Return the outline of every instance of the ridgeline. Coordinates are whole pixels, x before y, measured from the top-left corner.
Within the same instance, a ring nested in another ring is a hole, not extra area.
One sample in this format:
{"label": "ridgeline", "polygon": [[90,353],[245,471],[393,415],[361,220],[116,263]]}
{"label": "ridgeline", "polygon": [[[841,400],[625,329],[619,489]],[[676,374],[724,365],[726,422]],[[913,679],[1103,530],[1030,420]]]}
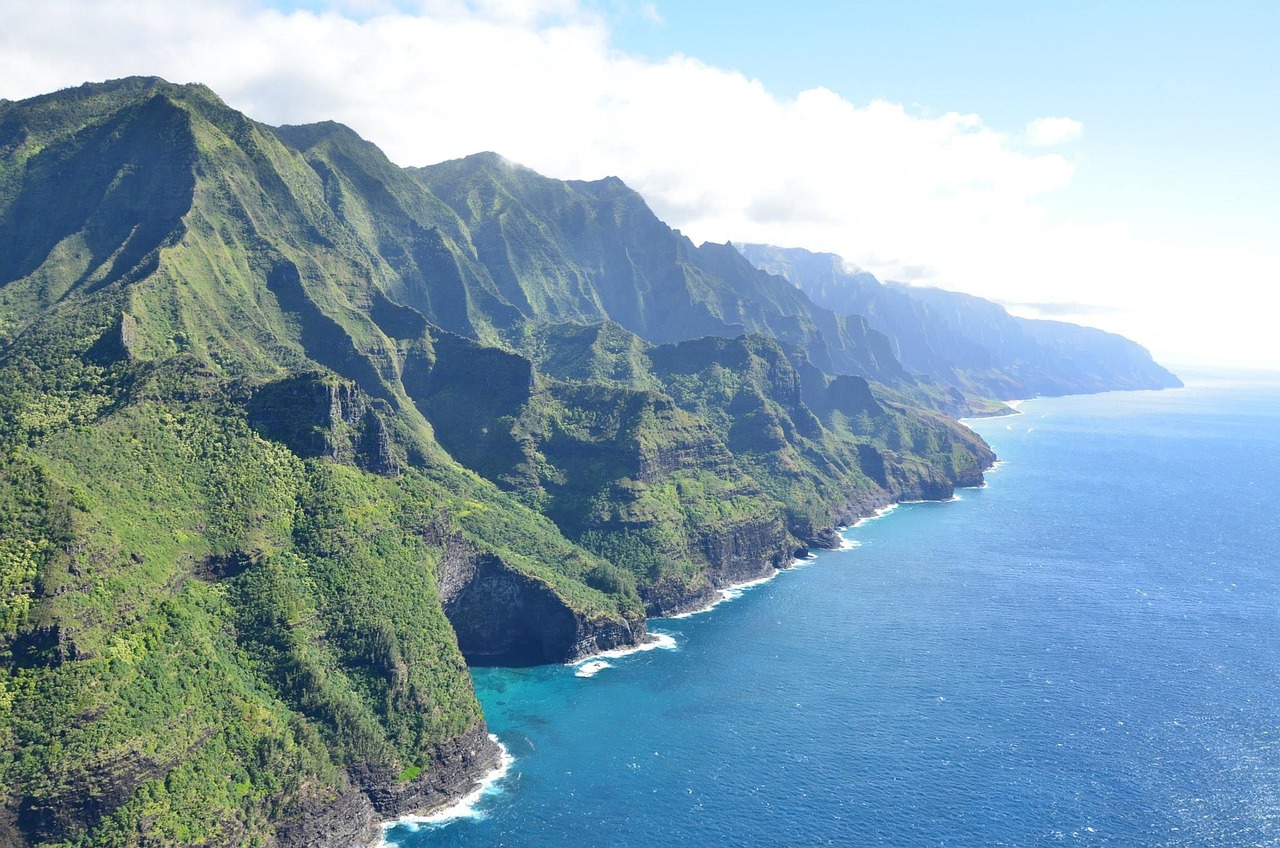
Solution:
{"label": "ridgeline", "polygon": [[[1000,409],[997,399],[1039,385],[909,364],[905,342],[853,310],[830,309],[725,245],[696,245],[664,224],[618,179],[564,183],[486,153],[422,169],[402,169],[341,124],[269,128],[227,107],[208,88],[133,77],[0,105],[0,787],[0,846],[234,845],[335,846],[375,840],[377,822],[454,799],[498,761],[469,678],[468,663],[557,663],[645,640],[645,618],[700,607],[725,586],[767,575],[809,547],[835,544],[835,527],[902,498],[949,498],[955,486],[978,485],[994,454],[949,414]],[[1128,387],[1100,372],[1093,389]]]}

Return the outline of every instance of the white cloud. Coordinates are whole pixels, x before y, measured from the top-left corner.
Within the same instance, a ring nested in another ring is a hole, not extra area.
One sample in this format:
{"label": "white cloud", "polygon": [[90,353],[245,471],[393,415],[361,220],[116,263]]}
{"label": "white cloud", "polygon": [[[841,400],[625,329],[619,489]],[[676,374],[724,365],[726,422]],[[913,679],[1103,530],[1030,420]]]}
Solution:
{"label": "white cloud", "polygon": [[1046,147],[1055,146],[1074,141],[1081,137],[1083,130],[1083,123],[1066,117],[1039,117],[1028,123],[1026,130],[1026,138],[1029,144],[1039,147]]}
{"label": "white cloud", "polygon": [[616,51],[604,18],[577,0],[340,0],[326,12],[298,11],[287,14],[242,0],[173,4],[170,0],[48,0],[0,7],[0,97],[20,98],[88,81],[133,74],[157,74],[181,82],[206,82],[232,105],[269,124],[336,119],[353,127],[400,164],[419,165],[491,149],[557,178],[620,176],[647,198],[659,215],[697,240],[767,241],[841,253],[852,263],[884,277],[962,289],[1013,303],[1087,303],[1110,310],[1080,318],[1132,335],[1161,353],[1203,359],[1228,347],[1236,359],[1256,359],[1256,352],[1243,349],[1244,332],[1214,316],[1203,300],[1173,296],[1212,284],[1217,300],[1239,291],[1238,300],[1271,296],[1271,308],[1245,311],[1265,339],[1261,316],[1274,313],[1275,257],[1223,253],[1187,245],[1163,245],[1134,237],[1125,227],[1105,221],[1068,225],[1052,221],[1042,205],[1048,193],[1069,190],[1076,164],[1061,153],[1026,151],[1024,143],[1079,137],[1080,124],[1065,118],[1039,118],[1019,134],[988,126],[977,114],[922,115],[892,102],[853,103],[822,87],[791,98],[775,96],[756,80],[679,55],[648,62]]}

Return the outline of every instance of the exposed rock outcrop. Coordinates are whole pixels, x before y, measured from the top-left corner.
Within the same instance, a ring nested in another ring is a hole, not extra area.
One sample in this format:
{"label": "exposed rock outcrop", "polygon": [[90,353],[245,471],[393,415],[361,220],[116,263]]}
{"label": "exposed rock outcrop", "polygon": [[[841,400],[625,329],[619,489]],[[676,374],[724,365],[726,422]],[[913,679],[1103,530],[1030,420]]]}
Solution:
{"label": "exposed rock outcrop", "polygon": [[296,810],[296,816],[278,825],[274,844],[280,848],[349,848],[353,846],[375,844],[378,833],[378,819],[369,797],[352,785],[347,791],[334,797],[319,797]]}
{"label": "exposed rock outcrop", "polygon": [[420,775],[412,780],[400,781],[392,774],[354,767],[347,770],[347,792],[331,798],[318,798],[302,807],[286,822],[277,827],[275,844],[281,848],[349,848],[354,845],[376,843],[381,823],[411,813],[428,813],[465,795],[489,772],[499,765],[500,750],[481,721],[459,736],[435,747],[424,763]]}
{"label": "exposed rock outcrop", "polygon": [[386,402],[370,398],[353,382],[316,372],[271,383],[256,389],[247,407],[250,424],[266,438],[281,442],[302,457],[324,456],[341,462],[352,463],[375,473],[393,476],[401,470],[384,418],[390,411]]}
{"label": "exposed rock outcrop", "polygon": [[140,785],[146,781],[162,777],[173,764],[155,762],[141,753],[129,752],[108,759],[91,769],[67,778],[79,788],[77,793],[48,798],[25,796],[19,806],[15,823],[28,842],[14,841],[17,845],[62,842],[97,826],[103,818],[126,802]]}
{"label": "exposed rock outcrop", "polygon": [[86,352],[85,360],[105,365],[121,360],[135,359],[138,342],[138,327],[137,320],[127,312],[121,312],[115,322],[99,338],[97,342]]}
{"label": "exposed rock outcrop", "polygon": [[570,662],[590,654],[641,643],[646,635],[644,621],[615,618],[592,619],[572,609],[546,582],[512,568],[495,554],[479,551],[458,537],[453,540],[439,567],[437,578],[444,610],[452,625],[465,658],[472,665],[528,665]]}

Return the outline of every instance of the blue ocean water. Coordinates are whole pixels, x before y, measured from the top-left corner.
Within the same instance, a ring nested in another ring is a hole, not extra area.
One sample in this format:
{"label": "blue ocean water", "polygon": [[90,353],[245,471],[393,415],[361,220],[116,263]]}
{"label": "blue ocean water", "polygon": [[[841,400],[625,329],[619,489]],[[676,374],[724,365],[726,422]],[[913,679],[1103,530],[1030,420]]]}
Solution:
{"label": "blue ocean water", "polygon": [[402,846],[589,846],[778,845],[907,846],[1280,846],[1280,416],[1280,382],[1205,380],[1178,391],[1030,400],[1021,415],[971,422],[1003,458],[984,489],[964,490],[954,503],[905,505],[845,533],[859,547],[824,553],[704,615],[651,623],[676,646],[618,658],[590,678],[569,667],[476,670],[476,683],[490,726],[515,757],[508,773],[461,818],[390,830],[388,840]]}

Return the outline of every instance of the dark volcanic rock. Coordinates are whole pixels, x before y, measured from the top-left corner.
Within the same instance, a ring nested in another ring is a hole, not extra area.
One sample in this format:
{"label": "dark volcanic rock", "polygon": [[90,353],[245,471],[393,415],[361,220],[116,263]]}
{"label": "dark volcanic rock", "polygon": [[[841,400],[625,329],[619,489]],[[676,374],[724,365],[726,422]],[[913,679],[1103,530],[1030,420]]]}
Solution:
{"label": "dark volcanic rock", "polygon": [[335,797],[317,799],[301,807],[295,817],[277,826],[275,844],[281,848],[312,848],[316,846],[334,848],[374,844],[378,834],[377,816],[367,795],[353,787],[348,791]]}
{"label": "dark volcanic rock", "polygon": [[718,590],[709,582],[703,583],[692,589],[685,584],[669,580],[660,580],[645,592],[646,613],[652,618],[667,617],[703,609],[712,604],[718,596]]}
{"label": "dark volcanic rock", "polygon": [[317,372],[289,378],[262,386],[255,391],[247,406],[249,422],[263,437],[283,443],[300,456],[307,457],[325,456],[337,461],[357,464],[364,469],[386,476],[393,476],[401,471],[384,418],[391,411],[385,401],[370,398],[354,383]]}
{"label": "dark volcanic rock", "polygon": [[393,476],[400,472],[401,468],[392,448],[389,432],[382,416],[372,409],[368,409],[361,418],[358,438],[356,440],[356,460],[364,469],[386,476]]}
{"label": "dark volcanic rock", "polygon": [[389,775],[360,775],[361,785],[380,818],[386,820],[412,813],[425,812],[444,806],[467,794],[479,779],[499,765],[500,751],[482,721],[463,734],[435,747],[424,762],[421,774],[411,781],[396,781]]}
{"label": "dark volcanic rock", "polygon": [[11,797],[0,810],[0,848],[26,848],[27,843],[18,828],[15,811],[18,805],[17,799]]}
{"label": "dark volcanic rock", "polygon": [[758,579],[788,565],[793,549],[781,520],[775,517],[771,522],[746,522],[715,532],[708,532],[700,538],[702,553],[711,566],[710,578],[717,588]]}
{"label": "dark volcanic rock", "polygon": [[68,782],[78,786],[79,792],[47,798],[25,795],[18,808],[16,826],[32,844],[69,841],[93,829],[108,815],[128,800],[143,782],[163,776],[171,764],[156,763],[135,751],[107,760],[94,769],[69,778]]}
{"label": "dark volcanic rock", "polygon": [[288,378],[262,387],[256,391],[248,406],[249,421],[264,437],[283,443],[300,456],[337,456],[340,450],[333,437],[336,427],[358,423],[368,408],[367,399],[354,384],[318,372]]}
{"label": "dark volcanic rock", "polygon": [[295,812],[287,822],[277,827],[276,845],[282,848],[349,848],[356,845],[377,843],[380,823],[411,813],[427,813],[467,794],[483,776],[499,765],[500,751],[481,721],[460,736],[435,747],[424,763],[421,774],[413,780],[399,781],[388,773],[357,767],[348,768],[348,790],[336,797],[316,799]]}
{"label": "dark volcanic rock", "polygon": [[114,323],[86,353],[85,360],[102,364],[108,364],[121,360],[133,358],[137,342],[137,320],[126,312],[122,312]]}
{"label": "dark volcanic rock", "polygon": [[547,583],[509,567],[499,556],[477,550],[458,539],[441,562],[438,578],[444,611],[454,628],[462,654],[471,665],[528,665],[569,662],[601,651],[638,644],[646,637],[644,621],[591,620],[570,608]]}

